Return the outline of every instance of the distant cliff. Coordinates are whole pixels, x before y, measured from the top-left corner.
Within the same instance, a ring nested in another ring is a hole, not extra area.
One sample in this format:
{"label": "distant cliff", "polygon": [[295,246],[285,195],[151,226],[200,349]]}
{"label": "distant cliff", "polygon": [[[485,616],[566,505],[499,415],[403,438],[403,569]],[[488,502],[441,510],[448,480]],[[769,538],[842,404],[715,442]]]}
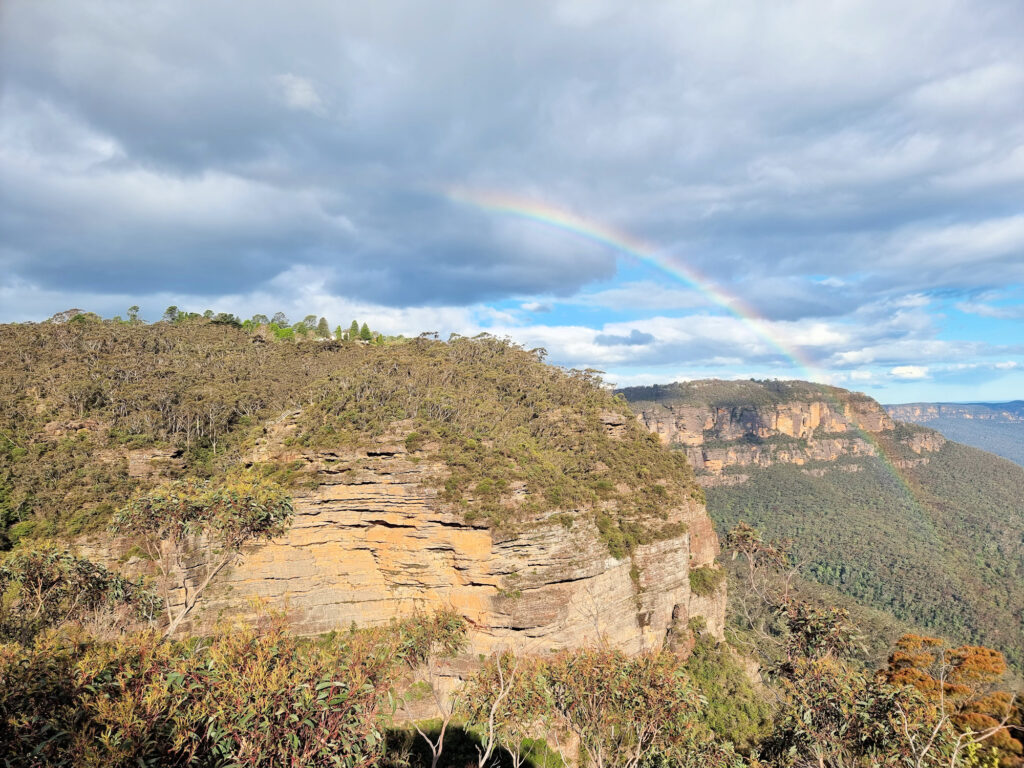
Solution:
{"label": "distant cliff", "polygon": [[[964,641],[1003,649],[1018,670],[1024,670],[1024,635],[1020,631],[1024,609],[1024,469],[998,457],[952,441],[931,428],[899,421],[868,396],[836,388],[797,381],[705,381],[622,390],[643,425],[690,458],[706,491],[708,511],[723,532],[742,520],[759,528],[769,538],[789,538],[802,576],[837,589],[862,604],[888,611],[899,620]],[[963,419],[963,423],[996,424],[992,421]]]}
{"label": "distant cliff", "polygon": [[894,418],[915,423],[923,423],[940,418],[951,418],[1009,423],[1024,423],[1024,400],[1002,403],[913,403],[884,405],[885,410]]}
{"label": "distant cliff", "polygon": [[[622,389],[643,424],[665,443],[683,448],[703,485],[744,482],[748,477],[740,471],[725,472],[746,467],[766,467],[778,463],[805,465],[817,462],[834,462],[845,457],[878,456],[880,439],[895,446],[894,462],[904,466],[928,462],[928,454],[939,449],[946,440],[935,431],[897,425],[877,402],[861,394],[800,381],[744,382],[706,380],[661,386]],[[857,471],[856,465],[841,466],[845,471]]]}
{"label": "distant cliff", "polygon": [[948,438],[1001,456],[1024,466],[1024,400],[1003,403],[914,403],[884,406],[888,413],[894,418],[935,429]]}

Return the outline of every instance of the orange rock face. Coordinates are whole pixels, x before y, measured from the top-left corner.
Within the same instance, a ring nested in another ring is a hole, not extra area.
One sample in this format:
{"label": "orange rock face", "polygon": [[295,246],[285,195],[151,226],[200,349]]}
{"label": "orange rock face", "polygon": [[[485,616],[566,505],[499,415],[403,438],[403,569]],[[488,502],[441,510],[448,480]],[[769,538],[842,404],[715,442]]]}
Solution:
{"label": "orange rock face", "polygon": [[[400,443],[361,454],[320,453],[291,456],[308,462],[319,484],[316,490],[295,494],[295,516],[289,531],[278,540],[250,546],[233,566],[218,577],[193,615],[181,627],[182,633],[204,633],[220,619],[254,620],[266,608],[285,612],[295,632],[310,635],[357,626],[377,625],[416,612],[449,606],[465,616],[471,625],[470,653],[485,653],[497,647],[511,647],[523,652],[541,652],[605,642],[628,651],[659,647],[684,628],[692,615],[703,615],[710,630],[721,637],[724,623],[724,587],[718,600],[690,595],[689,568],[713,563],[719,544],[703,506],[696,503],[668,511],[668,520],[686,523],[686,534],[637,548],[632,559],[614,560],[587,514],[579,513],[569,529],[556,520],[541,520],[512,535],[465,523],[439,503],[431,479],[441,468],[415,461]],[[127,540],[94,545],[92,554],[113,561],[132,544]],[[200,540],[191,562],[194,582],[199,582],[211,553]],[[143,571],[147,561],[127,562],[126,570]]]}
{"label": "orange rock face", "polygon": [[[878,454],[875,436],[890,433],[896,426],[891,416],[876,402],[862,397],[850,397],[831,400],[782,402],[768,405],[741,405],[730,407],[698,406],[667,402],[637,404],[639,420],[666,443],[682,447],[703,486],[741,483],[748,478],[744,474],[724,472],[730,468],[765,467],[778,463],[804,465],[813,462],[832,462],[842,457],[874,456]],[[938,433],[919,433],[900,440],[916,454],[938,450],[945,441]],[[922,463],[928,460],[926,456],[920,459],[893,459],[894,463]]]}

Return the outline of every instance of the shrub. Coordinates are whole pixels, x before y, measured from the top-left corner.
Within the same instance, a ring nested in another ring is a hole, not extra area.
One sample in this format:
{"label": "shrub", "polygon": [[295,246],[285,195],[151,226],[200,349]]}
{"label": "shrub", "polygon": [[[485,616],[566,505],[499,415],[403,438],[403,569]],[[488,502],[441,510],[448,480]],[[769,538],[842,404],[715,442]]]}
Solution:
{"label": "shrub", "polygon": [[60,626],[69,622],[83,622],[102,613],[126,609],[137,619],[151,619],[159,605],[159,600],[138,583],[115,574],[98,564],[53,547],[14,550],[0,562],[0,640],[15,640],[29,642],[45,629]]}
{"label": "shrub", "polygon": [[708,565],[692,568],[689,573],[689,579],[691,590],[695,595],[703,597],[714,594],[723,582],[725,578],[725,570]]}

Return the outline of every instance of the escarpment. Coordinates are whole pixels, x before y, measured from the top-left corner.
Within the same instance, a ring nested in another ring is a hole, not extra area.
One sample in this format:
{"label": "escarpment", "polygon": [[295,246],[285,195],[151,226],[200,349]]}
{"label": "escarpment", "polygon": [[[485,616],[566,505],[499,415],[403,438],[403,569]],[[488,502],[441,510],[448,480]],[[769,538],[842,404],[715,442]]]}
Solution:
{"label": "escarpment", "polygon": [[[200,602],[177,627],[182,634],[205,632],[222,618],[253,619],[267,609],[284,613],[293,629],[306,635],[386,622],[398,616],[442,606],[454,607],[471,621],[471,647],[481,652],[500,644],[544,650],[603,641],[628,650],[680,642],[696,612],[720,635],[725,593],[697,598],[690,594],[689,570],[713,563],[718,544],[691,469],[682,456],[661,446],[591,371],[569,371],[545,364],[543,349],[527,350],[492,336],[398,339],[379,345],[326,341],[294,343],[196,317],[151,325],[91,322],[0,327],[0,373],[10,385],[0,396],[0,428],[16,448],[0,450],[0,505],[11,503],[18,516],[0,515],[0,548],[47,537],[67,540],[120,571],[154,577],[158,569],[126,531],[114,538],[107,527],[117,510],[178,480],[226,488],[242,467],[289,488],[295,511],[287,533],[268,542],[248,545],[207,587]],[[221,552],[198,536],[185,542],[188,604]],[[185,587],[170,597],[184,605]]]}
{"label": "escarpment", "polygon": [[840,460],[876,456],[884,452],[893,464],[900,467],[916,466],[928,462],[928,454],[939,450],[946,441],[938,432],[897,423],[878,403],[866,396],[832,387],[801,382],[732,382],[709,380],[663,386],[631,388],[622,391],[635,409],[638,419],[665,444],[682,449],[705,487],[745,482],[744,468],[761,468],[779,464],[807,465],[807,471],[819,476],[830,469],[859,472],[860,466]]}
{"label": "escarpment", "polygon": [[[181,626],[181,634],[205,634],[221,619],[253,621],[268,610],[283,612],[292,631],[307,635],[384,623],[415,612],[451,608],[468,618],[471,653],[485,653],[499,647],[535,653],[605,643],[632,653],[686,638],[691,617],[701,616],[709,632],[720,638],[724,629],[725,584],[708,596],[692,594],[688,575],[693,567],[713,566],[719,543],[702,503],[693,500],[665,511],[665,525],[675,524],[676,535],[636,546],[629,556],[616,560],[590,514],[549,514],[511,531],[494,530],[481,522],[468,523],[440,500],[436,479],[446,468],[424,457],[430,452],[409,450],[405,441],[382,437],[366,449],[296,451],[285,447],[273,436],[261,446],[258,458],[298,466],[315,488],[294,492],[295,516],[287,534],[272,542],[251,546],[211,587],[199,606]],[[131,556],[132,538],[92,540],[81,547],[88,554],[139,575],[151,569],[147,560]],[[189,563],[197,583],[211,554],[202,540],[197,540]],[[622,428],[618,419],[608,419],[609,431]]]}

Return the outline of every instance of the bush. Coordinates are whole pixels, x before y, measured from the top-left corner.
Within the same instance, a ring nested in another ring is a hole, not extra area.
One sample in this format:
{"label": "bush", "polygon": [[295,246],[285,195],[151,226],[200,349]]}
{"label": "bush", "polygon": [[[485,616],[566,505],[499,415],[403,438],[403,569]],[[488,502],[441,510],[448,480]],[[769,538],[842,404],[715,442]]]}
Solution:
{"label": "bush", "polygon": [[724,580],[726,575],[723,569],[708,565],[692,568],[689,573],[689,579],[691,590],[695,595],[703,597],[708,596],[716,592]]}
{"label": "bush", "polygon": [[48,635],[34,646],[0,645],[0,754],[11,765],[111,768],[115,766],[348,766],[366,768],[382,763],[391,711],[387,704],[399,657],[400,635],[392,629],[370,630],[308,641],[288,635],[278,620],[259,628],[225,629],[206,642],[174,643],[151,633],[124,637],[116,643],[99,643],[76,635]]}

